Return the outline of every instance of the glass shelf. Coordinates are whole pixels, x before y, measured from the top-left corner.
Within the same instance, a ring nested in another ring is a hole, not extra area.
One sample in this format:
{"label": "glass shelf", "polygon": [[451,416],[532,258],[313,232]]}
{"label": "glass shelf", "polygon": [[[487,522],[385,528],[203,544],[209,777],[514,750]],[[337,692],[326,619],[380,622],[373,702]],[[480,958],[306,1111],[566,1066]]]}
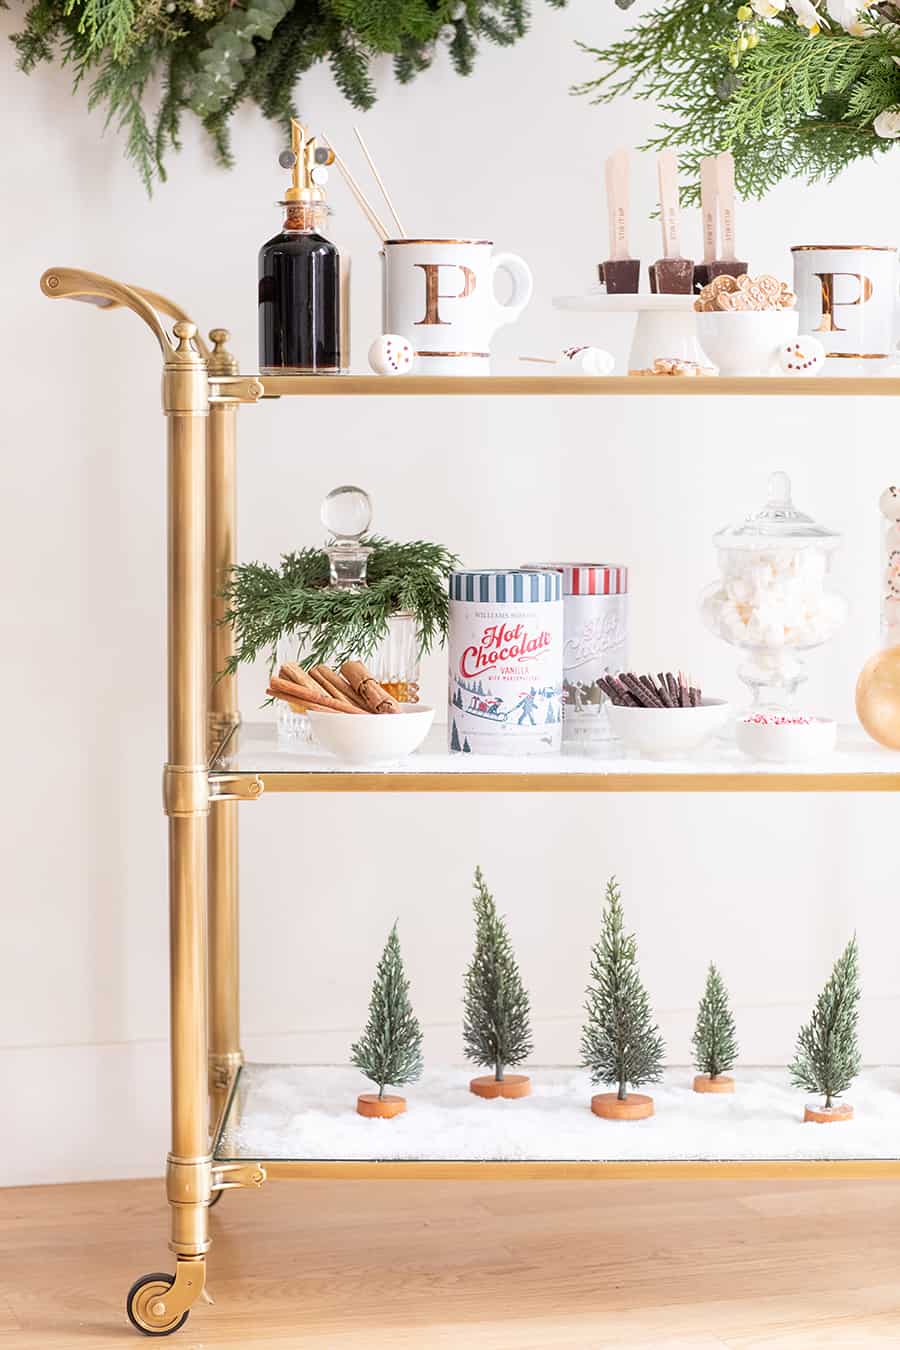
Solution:
{"label": "glass shelf", "polygon": [[[900,374],[851,376],[824,374],[817,377],[644,377],[632,376],[588,377],[546,374],[535,376],[497,375],[486,377],[464,376],[417,376],[383,377],[373,375],[317,376],[245,376],[240,379],[257,381],[264,387],[263,397],[353,395],[391,397],[440,396],[708,396],[715,397],[740,395],[816,397],[900,396]],[[213,391],[227,394],[228,377],[210,378]]]}
{"label": "glass shelf", "polygon": [[670,1067],[652,1091],[656,1105],[655,1117],[629,1129],[596,1119],[588,1109],[592,1089],[587,1072],[574,1068],[531,1068],[532,1095],[507,1112],[472,1097],[467,1088],[472,1068],[427,1068],[419,1081],[405,1089],[409,1111],[386,1127],[356,1115],[356,1095],[371,1086],[350,1066],[250,1064],[239,1069],[212,1149],[215,1163],[260,1162],[270,1176],[485,1178],[547,1176],[566,1177],[711,1174],[749,1176],[806,1175],[900,1176],[900,1104],[896,1068],[865,1069],[853,1085],[854,1121],[832,1132],[802,1125],[804,1095],[790,1086],[787,1069],[742,1069],[735,1096],[716,1099],[713,1113],[708,1098],[691,1091],[692,1069]]}
{"label": "glass shelf", "polygon": [[656,761],[638,758],[600,758],[581,754],[543,755],[524,757],[451,754],[446,750],[446,726],[435,726],[419,751],[393,767],[373,769],[345,766],[314,747],[281,743],[272,724],[244,724],[232,733],[210,765],[212,782],[218,774],[261,779],[266,792],[467,792],[826,791],[900,791],[900,754],[874,745],[858,727],[841,728],[836,751],[815,765],[768,765],[746,759],[731,743],[713,741],[697,759]]}

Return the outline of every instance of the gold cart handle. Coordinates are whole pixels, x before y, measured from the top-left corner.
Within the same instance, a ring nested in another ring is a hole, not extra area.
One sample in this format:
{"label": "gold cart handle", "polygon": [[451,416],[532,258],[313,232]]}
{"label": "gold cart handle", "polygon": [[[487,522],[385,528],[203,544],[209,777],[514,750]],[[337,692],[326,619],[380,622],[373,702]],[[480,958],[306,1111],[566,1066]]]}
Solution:
{"label": "gold cart handle", "polygon": [[[129,309],[143,319],[154,334],[166,359],[170,358],[174,349],[159,319],[158,314],[179,321],[191,322],[190,317],[181,307],[157,293],[138,287],[129,286],[106,277],[83,270],[63,267],[48,269],[41,278],[40,285],[44,294],[50,298],[70,298],[92,304],[105,309],[124,307]],[[193,339],[201,356],[205,359],[209,357],[209,349],[198,333]]]}

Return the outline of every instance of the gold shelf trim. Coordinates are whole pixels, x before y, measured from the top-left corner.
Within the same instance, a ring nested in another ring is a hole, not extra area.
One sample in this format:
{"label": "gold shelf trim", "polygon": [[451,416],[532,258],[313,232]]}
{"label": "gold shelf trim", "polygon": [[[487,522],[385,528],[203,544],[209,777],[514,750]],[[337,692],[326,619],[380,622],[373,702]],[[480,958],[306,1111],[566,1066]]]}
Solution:
{"label": "gold shelf trim", "polygon": [[[368,375],[262,375],[244,378],[245,385],[251,379],[262,386],[262,397],[374,396],[379,397],[459,396],[676,397],[729,397],[740,396],[813,397],[900,397],[900,376],[730,377],[689,378],[620,376],[598,377],[558,376],[452,376],[414,375],[391,377]],[[227,381],[210,377],[211,399],[237,397],[237,401],[257,401],[241,398],[238,390],[228,391]]]}
{"label": "gold shelf trim", "polygon": [[[242,777],[263,782],[265,795],[272,793],[606,793],[628,794],[653,792],[802,793],[900,792],[900,773],[785,774],[739,773],[618,774],[614,773],[469,773],[457,772],[393,773],[322,771],[285,773],[260,771],[243,774],[221,774],[230,781]],[[217,775],[215,769],[209,777],[215,800]]]}
{"label": "gold shelf trim", "polygon": [[[900,1160],[887,1159],[730,1161],[722,1160],[621,1162],[517,1161],[373,1161],[240,1159],[243,1163],[253,1161],[263,1168],[267,1179],[418,1181],[500,1181],[541,1180],[622,1181],[729,1179],[733,1180],[806,1179],[900,1179]],[[236,1160],[214,1157],[213,1167]]]}

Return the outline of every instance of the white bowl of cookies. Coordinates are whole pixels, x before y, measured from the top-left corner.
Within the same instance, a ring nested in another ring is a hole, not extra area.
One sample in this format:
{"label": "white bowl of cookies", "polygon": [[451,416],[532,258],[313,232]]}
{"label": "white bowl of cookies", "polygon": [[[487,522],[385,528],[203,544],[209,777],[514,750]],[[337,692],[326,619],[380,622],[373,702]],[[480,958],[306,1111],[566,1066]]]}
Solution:
{"label": "white bowl of cookies", "polygon": [[704,352],[722,376],[759,376],[781,373],[780,354],[782,347],[797,338],[798,326],[795,294],[773,276],[765,275],[755,279],[745,274],[740,276],[719,275],[702,289],[695,302],[697,337]]}

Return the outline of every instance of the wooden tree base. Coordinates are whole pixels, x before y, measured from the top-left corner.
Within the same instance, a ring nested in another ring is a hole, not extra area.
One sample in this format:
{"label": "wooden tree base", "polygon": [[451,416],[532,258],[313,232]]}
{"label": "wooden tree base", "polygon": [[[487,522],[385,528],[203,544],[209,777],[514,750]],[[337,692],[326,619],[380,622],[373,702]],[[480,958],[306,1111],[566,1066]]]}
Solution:
{"label": "wooden tree base", "polygon": [[654,1103],[652,1097],[637,1093],[630,1093],[623,1102],[616,1093],[595,1094],[591,1100],[591,1111],[599,1117],[614,1120],[638,1120],[654,1115]]}
{"label": "wooden tree base", "polygon": [[811,1106],[807,1105],[804,1112],[804,1122],[827,1123],[835,1123],[852,1120],[854,1113],[852,1105],[843,1103],[829,1108]]}
{"label": "wooden tree base", "polygon": [[391,1119],[405,1112],[407,1104],[404,1097],[396,1095],[385,1095],[382,1099],[372,1092],[359,1095],[357,1102],[357,1112],[364,1117],[372,1118]]}
{"label": "wooden tree base", "polygon": [[735,1081],[731,1076],[721,1074],[713,1078],[706,1074],[696,1075],[693,1082],[693,1090],[698,1093],[715,1094],[726,1094],[735,1092]]}
{"label": "wooden tree base", "polygon": [[471,1092],[480,1097],[493,1099],[498,1098],[515,1099],[527,1097],[531,1090],[530,1078],[526,1075],[511,1074],[505,1076],[503,1080],[499,1081],[492,1075],[477,1077],[471,1080],[469,1086]]}

